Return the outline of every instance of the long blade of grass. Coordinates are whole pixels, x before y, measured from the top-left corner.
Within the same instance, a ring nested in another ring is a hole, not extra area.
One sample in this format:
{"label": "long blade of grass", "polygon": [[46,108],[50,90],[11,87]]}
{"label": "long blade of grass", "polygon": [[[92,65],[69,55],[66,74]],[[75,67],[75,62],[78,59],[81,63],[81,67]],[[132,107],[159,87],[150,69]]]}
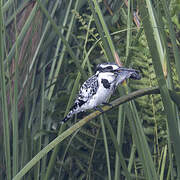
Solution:
{"label": "long blade of grass", "polygon": [[167,1],[165,0],[163,0],[162,4],[164,9],[165,14],[167,19],[167,24],[169,31],[170,35],[170,39],[171,39],[174,57],[176,65],[175,68],[176,66],[177,75],[178,73],[179,80],[180,82],[180,67],[179,69],[180,65],[180,52],[177,45],[176,41],[176,37],[173,25],[171,19],[169,9],[167,3]]}
{"label": "long blade of grass", "polygon": [[165,169],[166,162],[167,160],[166,161],[167,157],[167,144],[163,149],[162,154],[163,152],[162,159],[161,167],[160,176],[160,180],[163,180],[164,179]]}
{"label": "long blade of grass", "polygon": [[11,180],[11,164],[10,147],[10,134],[8,116],[8,111],[7,100],[6,89],[5,76],[4,59],[4,39],[5,41],[4,34],[5,34],[3,24],[4,20],[3,22],[2,2],[2,0],[0,0],[0,75],[1,93],[2,110],[3,118],[3,131],[4,147],[5,159],[6,167],[6,171],[7,179],[10,180]]}
{"label": "long blade of grass", "polygon": [[[123,140],[125,120],[124,111],[124,106],[122,105],[120,106],[119,107],[118,119],[117,130],[117,141],[119,145],[120,150],[122,150],[122,146]],[[114,180],[119,180],[120,171],[120,167],[121,163],[119,158],[118,157],[118,153],[116,152],[115,168],[115,171]]]}
{"label": "long blade of grass", "polygon": [[104,143],[106,155],[107,166],[108,172],[108,179],[111,180],[111,173],[110,162],[109,153],[107,139],[105,127],[103,118],[101,117],[103,116],[100,116],[101,126],[103,134]]}
{"label": "long blade of grass", "polygon": [[[39,128],[40,130],[43,129],[44,112],[45,110],[44,111],[45,104],[44,99],[45,101],[45,69],[44,67],[41,73],[41,98],[40,105],[41,103],[40,112],[40,117]],[[42,136],[40,136],[37,142],[37,152],[38,152],[42,149],[43,145]],[[40,170],[40,162],[39,162],[36,169],[35,179],[37,179],[38,180],[40,176],[41,171]]]}
{"label": "long blade of grass", "polygon": [[[16,51],[15,52],[15,65],[14,78],[12,79],[14,86],[13,85],[11,86],[13,94],[13,105],[12,118],[13,136],[13,158],[12,156],[13,162],[13,175],[14,177],[16,173],[17,175],[19,164],[19,160],[18,162],[19,156],[19,145],[18,140],[19,136],[18,125],[18,47],[17,42],[16,40],[15,47]],[[16,33],[15,34],[17,39],[17,26],[16,15],[14,20],[15,22],[15,29]],[[14,3],[13,5],[14,7],[14,12],[16,8]]]}
{"label": "long blade of grass", "polygon": [[131,43],[131,26],[132,20],[130,8],[131,0],[128,0],[128,9],[127,24],[127,31],[126,46],[126,59],[128,57],[129,53],[129,51]]}

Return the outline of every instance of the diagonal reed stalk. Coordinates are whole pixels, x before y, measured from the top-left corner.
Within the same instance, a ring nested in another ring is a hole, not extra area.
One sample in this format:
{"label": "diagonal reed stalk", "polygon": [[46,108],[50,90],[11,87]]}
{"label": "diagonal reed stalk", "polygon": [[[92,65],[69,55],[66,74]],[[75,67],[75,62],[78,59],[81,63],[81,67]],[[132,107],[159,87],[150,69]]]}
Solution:
{"label": "diagonal reed stalk", "polygon": [[[56,138],[52,141],[36,155],[34,156],[32,160],[31,160],[19,171],[15,177],[13,177],[13,180],[18,180],[20,179],[33,167],[49,152],[54,148],[61,142],[72,134],[92,119],[100,115],[102,113],[98,111],[95,111],[78,122],[62,133]],[[139,90],[117,99],[115,101],[111,102],[112,106],[110,108],[109,106],[105,106],[102,108],[104,112],[108,111],[115,107],[119,106],[119,105],[134,99],[135,98],[143,96],[149,94],[155,94],[159,93],[159,91],[156,87],[154,88],[149,88],[141,90]],[[112,133],[113,135],[113,130]],[[117,144],[116,145],[117,147]]]}

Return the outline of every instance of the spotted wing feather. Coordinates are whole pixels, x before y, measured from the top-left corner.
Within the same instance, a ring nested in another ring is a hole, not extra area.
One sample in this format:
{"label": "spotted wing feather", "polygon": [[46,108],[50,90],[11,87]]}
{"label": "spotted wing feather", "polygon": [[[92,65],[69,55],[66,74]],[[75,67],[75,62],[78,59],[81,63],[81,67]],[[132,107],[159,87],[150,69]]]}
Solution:
{"label": "spotted wing feather", "polygon": [[89,78],[89,79],[84,82],[80,89],[79,94],[76,100],[80,100],[79,99],[84,101],[85,102],[89,101],[87,100],[89,99],[97,92],[98,86],[98,82],[97,77],[98,76],[94,75],[93,76]]}
{"label": "spotted wing feather", "polygon": [[86,80],[81,87],[78,95],[75,101],[75,102],[67,116],[62,120],[62,123],[66,122],[69,119],[75,114],[81,111],[79,110],[81,106],[85,103],[95,94],[96,94],[98,87],[98,82],[97,77],[98,76],[94,75],[93,76]]}

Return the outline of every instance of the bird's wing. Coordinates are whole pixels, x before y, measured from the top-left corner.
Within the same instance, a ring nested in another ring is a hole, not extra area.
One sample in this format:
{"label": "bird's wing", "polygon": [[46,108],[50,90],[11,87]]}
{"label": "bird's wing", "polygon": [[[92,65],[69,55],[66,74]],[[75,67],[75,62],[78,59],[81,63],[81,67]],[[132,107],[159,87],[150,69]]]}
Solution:
{"label": "bird's wing", "polygon": [[94,75],[92,76],[84,82],[80,89],[78,97],[77,96],[76,101],[78,100],[79,102],[79,100],[84,102],[84,103],[88,101],[97,91],[98,87],[98,80],[96,75]]}
{"label": "bird's wing", "polygon": [[98,86],[98,80],[96,75],[93,75],[93,76],[89,78],[89,79],[85,81],[81,87],[78,95],[73,106],[71,107],[70,111],[67,115],[61,122],[62,123],[66,122],[69,119],[74,115],[72,114],[75,114],[81,111],[79,108],[80,107],[85,103],[97,92]]}

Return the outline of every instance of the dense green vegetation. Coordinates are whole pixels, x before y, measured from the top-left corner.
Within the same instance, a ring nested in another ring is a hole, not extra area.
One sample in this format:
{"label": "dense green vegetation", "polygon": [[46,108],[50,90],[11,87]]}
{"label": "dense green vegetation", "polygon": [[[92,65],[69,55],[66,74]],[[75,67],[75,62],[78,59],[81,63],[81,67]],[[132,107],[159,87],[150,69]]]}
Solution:
{"label": "dense green vegetation", "polygon": [[[128,0],[99,0],[37,0],[33,1],[27,0],[0,0],[0,168],[0,179],[14,180],[25,179],[40,179],[44,180],[55,179],[63,180],[70,179],[78,179],[95,180],[104,179],[113,180],[130,179],[159,180],[169,179],[173,180],[180,179],[180,63],[180,0]],[[96,65],[105,62],[115,62],[126,67],[132,67],[140,70],[142,77],[140,81],[130,80],[122,84],[116,91],[111,99],[113,107],[103,106],[104,113],[89,111],[79,114],[63,125],[58,124],[68,112],[72,105],[81,84],[94,73]]]}

